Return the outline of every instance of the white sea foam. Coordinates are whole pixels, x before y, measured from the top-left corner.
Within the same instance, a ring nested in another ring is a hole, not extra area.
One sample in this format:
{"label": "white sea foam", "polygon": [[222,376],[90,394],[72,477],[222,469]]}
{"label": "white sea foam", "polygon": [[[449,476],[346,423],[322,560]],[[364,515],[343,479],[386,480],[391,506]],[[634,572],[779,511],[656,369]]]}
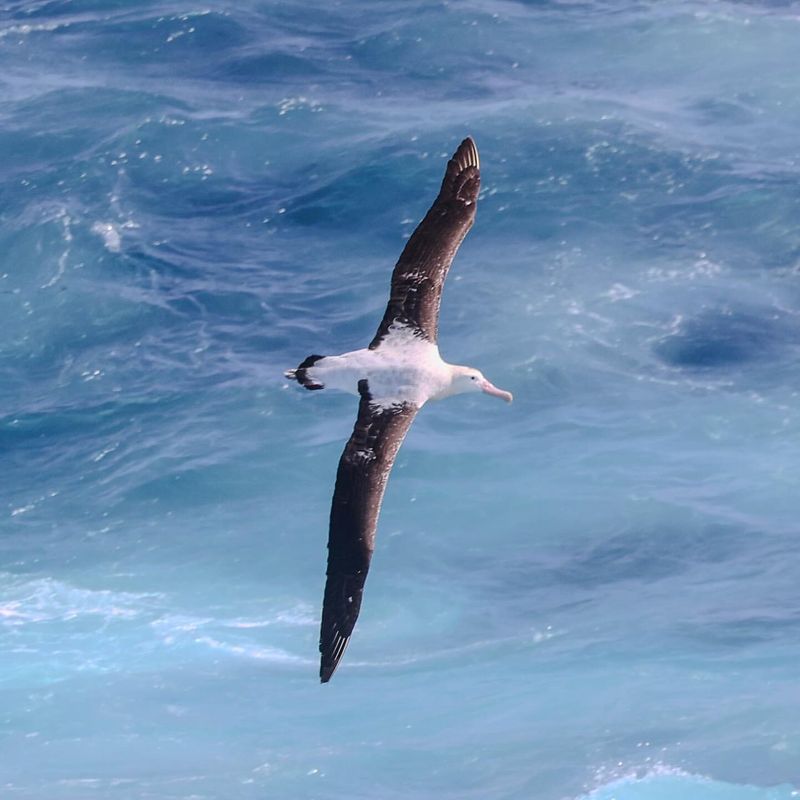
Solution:
{"label": "white sea foam", "polygon": [[61,209],[56,217],[62,224],[65,247],[59,256],[57,263],[57,271],[50,279],[43,284],[40,288],[45,289],[52,287],[61,279],[65,272],[73,238],[71,226],[73,221],[65,209]]}
{"label": "white sea foam", "polygon": [[318,622],[317,611],[310,606],[306,605],[300,605],[283,611],[277,611],[274,616],[267,619],[259,619],[237,618],[220,623],[226,627],[246,629],[251,628],[259,628],[277,625],[296,626],[316,626]]}
{"label": "white sea foam", "polygon": [[46,22],[48,23],[28,24],[23,24],[13,25],[0,29],[0,39],[12,36],[26,36],[32,33],[43,32],[49,32],[70,26],[70,22]]}
{"label": "white sea foam", "polygon": [[105,247],[109,252],[118,253],[121,251],[121,238],[118,227],[114,223],[108,222],[95,222],[91,227],[92,232],[98,235],[103,239]]}
{"label": "white sea foam", "polygon": [[284,97],[278,102],[279,115],[283,116],[293,111],[300,109],[308,109],[313,113],[321,112],[324,109],[318,101],[302,96],[296,96],[294,97]]}
{"label": "white sea foam", "polygon": [[290,653],[279,648],[227,642],[216,639],[210,636],[205,636],[196,638],[195,643],[206,646],[233,656],[276,663],[311,664],[316,662]]}
{"label": "white sea foam", "polygon": [[291,608],[278,610],[265,616],[256,618],[240,617],[231,618],[208,616],[196,616],[178,613],[168,613],[160,615],[150,623],[164,640],[173,643],[182,635],[211,630],[218,631],[222,629],[250,630],[274,627],[298,627],[315,626],[319,623],[316,613],[308,605],[300,604]]}
{"label": "white sea foam", "polygon": [[593,786],[586,794],[581,796],[581,800],[604,800],[614,795],[615,791],[631,784],[646,782],[665,776],[673,777],[688,778],[701,781],[709,780],[701,776],[694,776],[678,768],[665,763],[657,762],[650,763],[648,759],[644,764],[634,765],[621,762],[601,767],[596,770],[593,781]]}
{"label": "white sea foam", "polygon": [[0,622],[9,625],[18,625],[56,621],[66,621],[89,616],[100,617],[106,619],[133,619],[152,607],[163,596],[156,593],[137,593],[78,587],[52,578],[44,578],[22,581],[6,574],[2,580],[3,587],[0,591]]}

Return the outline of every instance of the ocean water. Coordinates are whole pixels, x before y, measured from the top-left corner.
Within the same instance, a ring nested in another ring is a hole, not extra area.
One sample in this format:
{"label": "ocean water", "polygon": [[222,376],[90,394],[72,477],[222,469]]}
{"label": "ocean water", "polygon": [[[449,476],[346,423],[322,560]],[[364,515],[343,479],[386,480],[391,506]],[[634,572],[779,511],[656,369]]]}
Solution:
{"label": "ocean water", "polygon": [[[789,800],[800,791],[800,63],[800,3],[696,0],[230,1],[29,0],[0,6],[0,797],[21,800],[479,799],[484,800]],[[355,398],[289,386],[281,373],[308,355],[363,347],[381,318],[393,261],[438,189],[446,158],[468,133],[481,150],[483,185],[477,221],[456,260],[443,299],[440,345],[445,359],[475,365],[517,398],[511,408],[487,397],[458,397],[422,410],[389,482],[361,617],[343,664],[329,685],[318,684],[317,638],[330,498],[338,458],[355,416]]]}

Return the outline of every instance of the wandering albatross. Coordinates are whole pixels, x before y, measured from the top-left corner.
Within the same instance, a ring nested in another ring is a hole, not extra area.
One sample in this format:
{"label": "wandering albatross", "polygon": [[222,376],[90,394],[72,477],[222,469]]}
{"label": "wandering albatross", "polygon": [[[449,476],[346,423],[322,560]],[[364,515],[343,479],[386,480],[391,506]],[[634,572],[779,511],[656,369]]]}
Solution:
{"label": "wandering albatross", "polygon": [[359,614],[364,586],[374,548],[377,521],[386,483],[398,450],[417,412],[427,401],[478,390],[511,402],[512,394],[494,386],[475,368],[447,364],[439,355],[437,338],[441,293],[449,267],[463,239],[474,222],[480,183],[478,151],[471,137],[462,142],[447,165],[441,189],[432,206],[407,243],[392,273],[390,298],[378,331],[367,348],[335,356],[312,355],[285,375],[310,390],[333,388],[360,395],[356,424],[339,462],[330,516],[327,571],[320,634],[320,682],[329,682],[343,655]]}

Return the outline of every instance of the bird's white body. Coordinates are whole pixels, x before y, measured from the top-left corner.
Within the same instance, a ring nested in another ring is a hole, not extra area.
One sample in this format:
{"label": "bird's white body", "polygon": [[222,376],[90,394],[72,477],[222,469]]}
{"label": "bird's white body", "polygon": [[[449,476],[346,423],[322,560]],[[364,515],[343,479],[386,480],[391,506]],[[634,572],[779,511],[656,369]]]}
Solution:
{"label": "bird's white body", "polygon": [[388,407],[410,402],[419,407],[431,399],[438,399],[451,393],[453,382],[453,366],[444,362],[435,344],[415,334],[411,328],[395,323],[386,338],[374,349],[365,348],[335,356],[325,357],[308,370],[309,377],[328,388],[337,389],[358,395],[358,382],[364,379],[368,381],[372,405]]}

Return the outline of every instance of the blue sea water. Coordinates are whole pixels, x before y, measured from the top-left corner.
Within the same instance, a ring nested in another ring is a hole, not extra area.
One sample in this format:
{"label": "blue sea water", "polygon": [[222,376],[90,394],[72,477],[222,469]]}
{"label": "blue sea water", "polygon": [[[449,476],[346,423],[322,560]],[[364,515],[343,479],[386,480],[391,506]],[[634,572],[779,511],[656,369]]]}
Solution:
{"label": "blue sea water", "polygon": [[[227,1],[28,0],[0,7],[0,797],[39,800],[342,798],[429,800],[789,800],[800,791],[800,62],[800,3],[693,0]],[[461,397],[423,409],[400,454],[387,493],[361,618],[343,664],[330,685],[317,683],[317,641],[330,497],[336,464],[356,414],[353,397],[289,387],[281,372],[311,353],[353,350],[370,339],[384,307],[391,265],[438,189],[446,158],[468,133],[481,149],[483,184],[477,222],[455,262],[443,299],[440,345],[445,359],[475,365],[517,398],[510,408],[486,397]]]}

